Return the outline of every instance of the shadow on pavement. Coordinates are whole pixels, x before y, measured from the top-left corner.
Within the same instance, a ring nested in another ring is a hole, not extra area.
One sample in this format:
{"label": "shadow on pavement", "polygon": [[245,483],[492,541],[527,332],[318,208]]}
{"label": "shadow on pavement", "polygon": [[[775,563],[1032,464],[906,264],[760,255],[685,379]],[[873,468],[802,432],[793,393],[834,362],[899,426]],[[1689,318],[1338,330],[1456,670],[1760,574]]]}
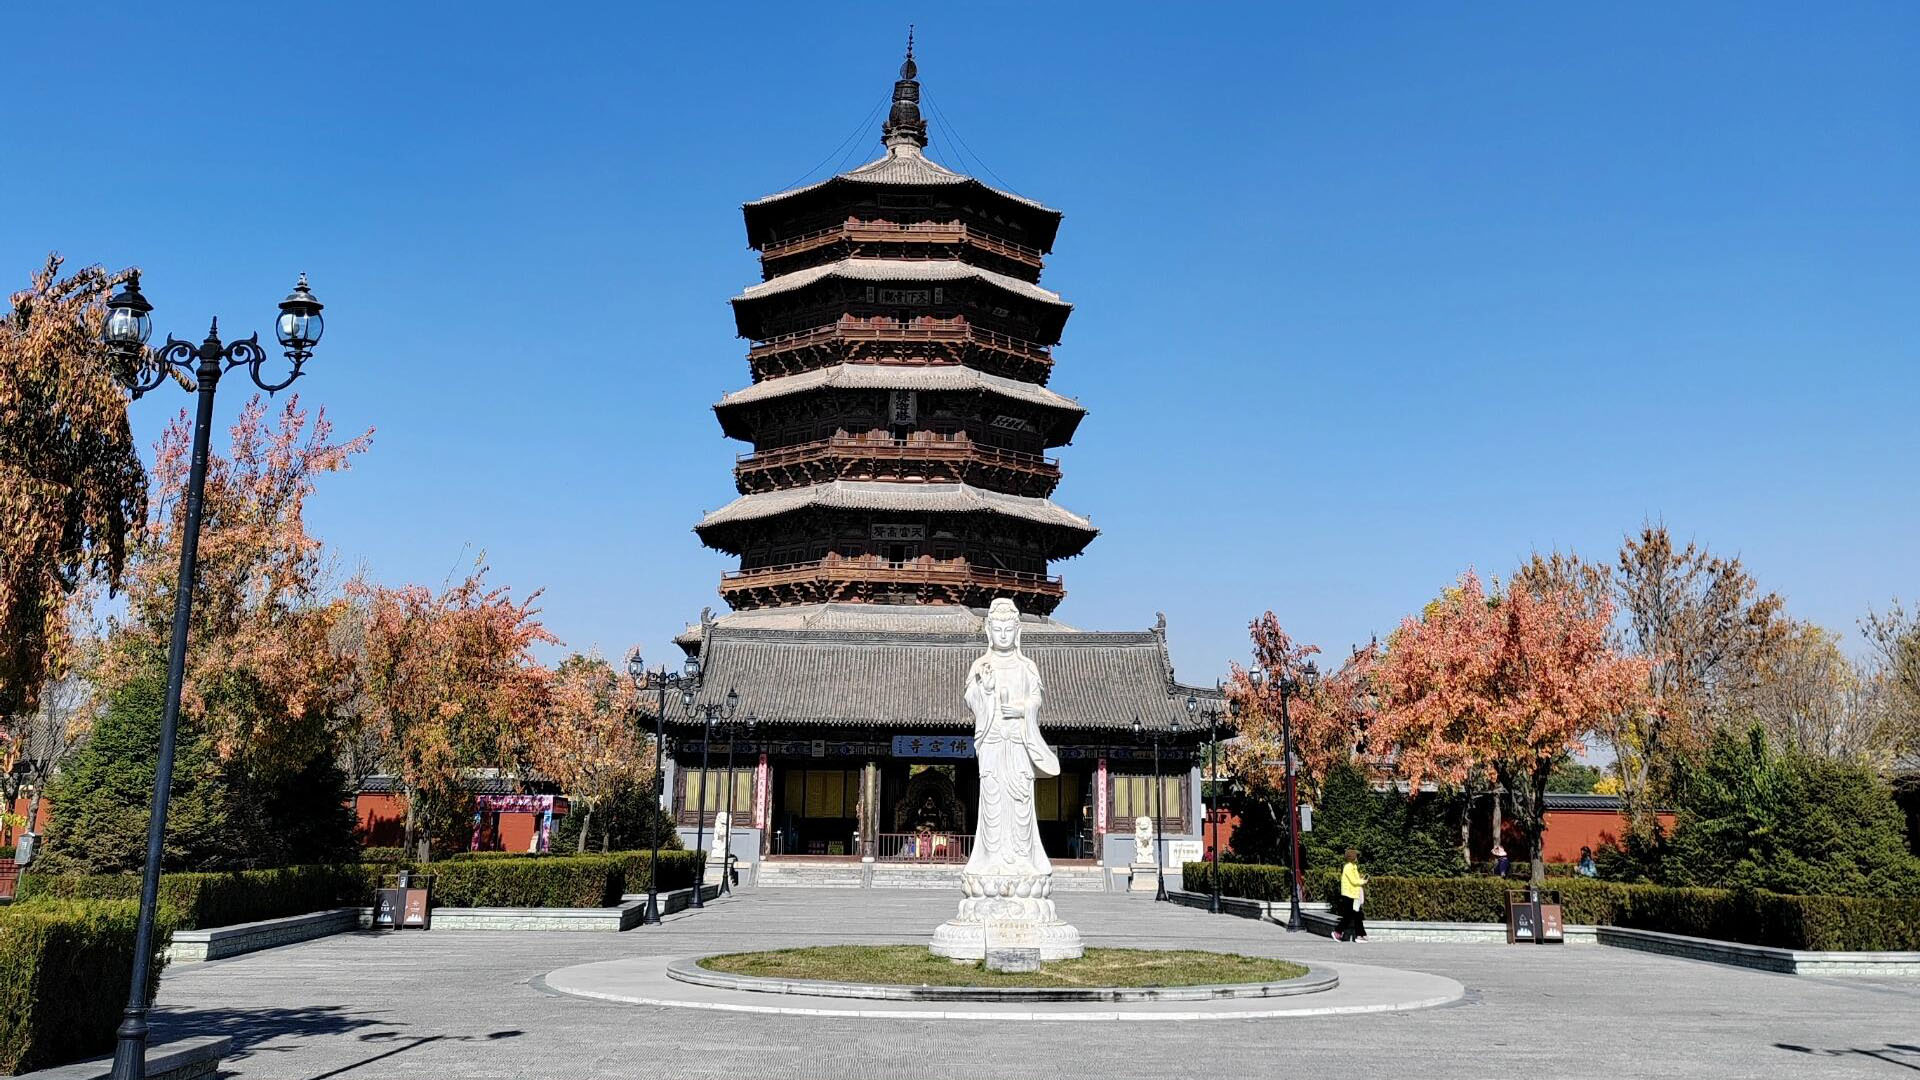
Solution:
{"label": "shadow on pavement", "polygon": [[162,1008],[155,1011],[155,1041],[207,1035],[230,1036],[235,1044],[226,1059],[231,1062],[266,1054],[278,1054],[298,1050],[302,1042],[311,1037],[353,1033],[373,1053],[362,1059],[317,1075],[308,1080],[324,1080],[434,1042],[478,1042],[523,1036],[523,1030],[502,1030],[480,1035],[409,1035],[403,1030],[407,1025],[383,1018],[379,1012],[357,1010],[342,1006],[288,1008],[179,1010]]}
{"label": "shadow on pavement", "polygon": [[1904,1069],[1920,1072],[1920,1045],[1888,1043],[1878,1048],[1815,1048],[1792,1044],[1776,1043],[1775,1048],[1793,1052],[1824,1057],[1860,1056],[1879,1061]]}

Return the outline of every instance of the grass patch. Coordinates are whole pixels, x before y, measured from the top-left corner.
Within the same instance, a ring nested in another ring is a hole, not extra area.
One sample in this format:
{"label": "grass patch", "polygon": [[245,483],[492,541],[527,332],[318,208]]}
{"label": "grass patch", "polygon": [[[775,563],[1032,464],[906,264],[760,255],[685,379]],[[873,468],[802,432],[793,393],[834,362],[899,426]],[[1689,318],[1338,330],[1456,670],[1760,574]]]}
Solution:
{"label": "grass patch", "polygon": [[888,985],[1013,988],[1172,987],[1217,984],[1271,982],[1305,976],[1306,966],[1282,960],[1193,950],[1159,950],[1088,948],[1082,958],[1048,962],[1036,973],[987,972],[979,961],[960,963],[932,955],[924,945],[889,945],[885,946],[830,946],[729,954],[705,958],[699,964],[710,970],[750,976]]}

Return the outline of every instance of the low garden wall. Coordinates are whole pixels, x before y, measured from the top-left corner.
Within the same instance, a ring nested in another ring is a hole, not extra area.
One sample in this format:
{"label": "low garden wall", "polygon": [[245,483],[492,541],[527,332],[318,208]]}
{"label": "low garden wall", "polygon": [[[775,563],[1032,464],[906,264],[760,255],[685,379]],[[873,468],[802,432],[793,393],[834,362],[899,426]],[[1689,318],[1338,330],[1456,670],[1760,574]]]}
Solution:
{"label": "low garden wall", "polygon": [[[1920,898],[1881,899],[1825,896],[1791,896],[1752,890],[1677,888],[1574,879],[1554,879],[1548,887],[1561,892],[1565,923],[1629,928],[1778,948],[1829,952],[1920,951]],[[1373,876],[1367,887],[1366,914],[1370,920],[1463,923],[1505,923],[1508,893],[1521,884],[1491,877],[1415,878]],[[1221,864],[1222,893],[1254,899],[1285,900],[1291,880],[1285,867],[1250,864]],[[1338,890],[1334,871],[1304,874],[1303,895],[1331,903]],[[1198,894],[1212,891],[1211,864],[1185,863],[1183,887]]]}

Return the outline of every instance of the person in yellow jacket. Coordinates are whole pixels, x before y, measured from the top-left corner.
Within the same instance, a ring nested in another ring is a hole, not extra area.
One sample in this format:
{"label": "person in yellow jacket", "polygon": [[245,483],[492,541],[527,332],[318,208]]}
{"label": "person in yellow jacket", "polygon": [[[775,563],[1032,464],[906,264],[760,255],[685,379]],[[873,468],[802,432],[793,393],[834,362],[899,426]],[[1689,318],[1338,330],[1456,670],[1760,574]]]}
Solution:
{"label": "person in yellow jacket", "polygon": [[1336,940],[1353,942],[1366,940],[1366,933],[1362,912],[1364,904],[1367,879],[1358,867],[1358,851],[1350,847],[1345,853],[1345,863],[1340,874],[1340,905],[1339,920],[1334,935]]}

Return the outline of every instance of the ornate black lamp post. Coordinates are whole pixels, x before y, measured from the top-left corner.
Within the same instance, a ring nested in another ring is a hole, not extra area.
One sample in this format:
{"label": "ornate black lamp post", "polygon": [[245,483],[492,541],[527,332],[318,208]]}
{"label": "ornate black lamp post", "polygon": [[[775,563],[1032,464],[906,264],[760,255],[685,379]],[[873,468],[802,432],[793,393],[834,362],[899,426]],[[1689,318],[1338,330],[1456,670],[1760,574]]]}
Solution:
{"label": "ornate black lamp post", "polygon": [[[1310,691],[1317,685],[1318,675],[1317,665],[1310,661],[1304,665],[1300,678],[1296,678],[1285,669],[1277,673],[1276,682],[1280,698],[1285,776],[1284,795],[1288,811],[1288,829],[1290,852],[1290,903],[1287,930],[1297,932],[1301,925],[1302,892],[1299,831],[1300,819],[1297,796],[1296,763],[1291,738],[1289,702],[1303,687]],[[1257,692],[1260,685],[1262,673],[1258,669],[1248,674]]]}
{"label": "ornate black lamp post", "polygon": [[[741,724],[742,731],[735,728],[730,719],[723,722],[722,733],[728,742],[727,765],[727,782],[725,792],[725,810],[728,816],[728,834],[726,841],[719,895],[730,895],[730,867],[726,864],[731,861],[731,836],[733,828],[735,743],[737,735],[743,733],[751,741],[757,721],[756,716],[750,713]],[[716,833],[718,829],[718,820],[716,816]]]}
{"label": "ornate black lamp post", "polygon": [[[665,795],[663,766],[665,738],[664,721],[669,690],[693,685],[698,680],[699,664],[697,657],[689,656],[681,674],[670,673],[664,664],[656,671],[648,672],[640,652],[636,649],[628,656],[628,672],[638,692],[652,686],[657,692],[656,735],[655,806],[661,808]],[[656,820],[650,825],[652,858],[650,863],[647,906],[643,914],[642,924],[662,922],[658,903],[659,845],[660,822]]]}
{"label": "ornate black lamp post", "polygon": [[[715,720],[730,721],[738,705],[739,696],[736,690],[730,688],[724,703],[710,703],[694,706],[694,690],[690,687],[683,690],[683,702],[689,710],[689,717],[696,711],[704,715],[704,721],[699,792],[694,801],[696,816],[696,852],[704,851],[706,814],[704,797],[709,778],[709,757]],[[693,907],[704,907],[704,868],[694,888],[692,903]]]}
{"label": "ornate black lamp post", "polygon": [[[1208,751],[1208,770],[1211,775],[1207,790],[1207,826],[1213,831],[1210,854],[1213,886],[1209,911],[1217,915],[1221,910],[1222,885],[1219,870],[1219,857],[1221,842],[1218,808],[1219,795],[1218,738],[1217,730],[1219,715],[1217,706],[1210,704],[1204,714],[1207,722],[1209,742]],[[1198,720],[1200,702],[1196,695],[1189,694],[1185,703],[1190,719]]]}
{"label": "ornate black lamp post", "polygon": [[244,365],[254,384],[272,393],[296,381],[323,332],[322,306],[309,290],[304,274],[280,306],[275,332],[292,367],[281,382],[266,382],[261,373],[267,354],[256,334],[223,345],[215,318],[205,340],[197,346],[172,336],[158,349],[147,351],[152,306],[139,291],[139,273],[133,272],[109,302],[103,341],[132,369],[131,390],[136,400],[177,372],[190,378],[198,394],[169,659],[168,678],[151,807],[128,1001],[118,1035],[112,1075],[117,1080],[139,1080],[144,1076],[152,932],[169,797],[208,458],[214,394],[223,373]]}
{"label": "ornate black lamp post", "polygon": [[[1164,875],[1163,794],[1160,767],[1160,750],[1161,734],[1157,731],[1147,733],[1140,718],[1136,716],[1132,727],[1136,742],[1150,741],[1152,748],[1154,797],[1154,831],[1156,874],[1156,901],[1170,901]],[[1176,739],[1182,729],[1177,717],[1170,719],[1168,734]]]}

